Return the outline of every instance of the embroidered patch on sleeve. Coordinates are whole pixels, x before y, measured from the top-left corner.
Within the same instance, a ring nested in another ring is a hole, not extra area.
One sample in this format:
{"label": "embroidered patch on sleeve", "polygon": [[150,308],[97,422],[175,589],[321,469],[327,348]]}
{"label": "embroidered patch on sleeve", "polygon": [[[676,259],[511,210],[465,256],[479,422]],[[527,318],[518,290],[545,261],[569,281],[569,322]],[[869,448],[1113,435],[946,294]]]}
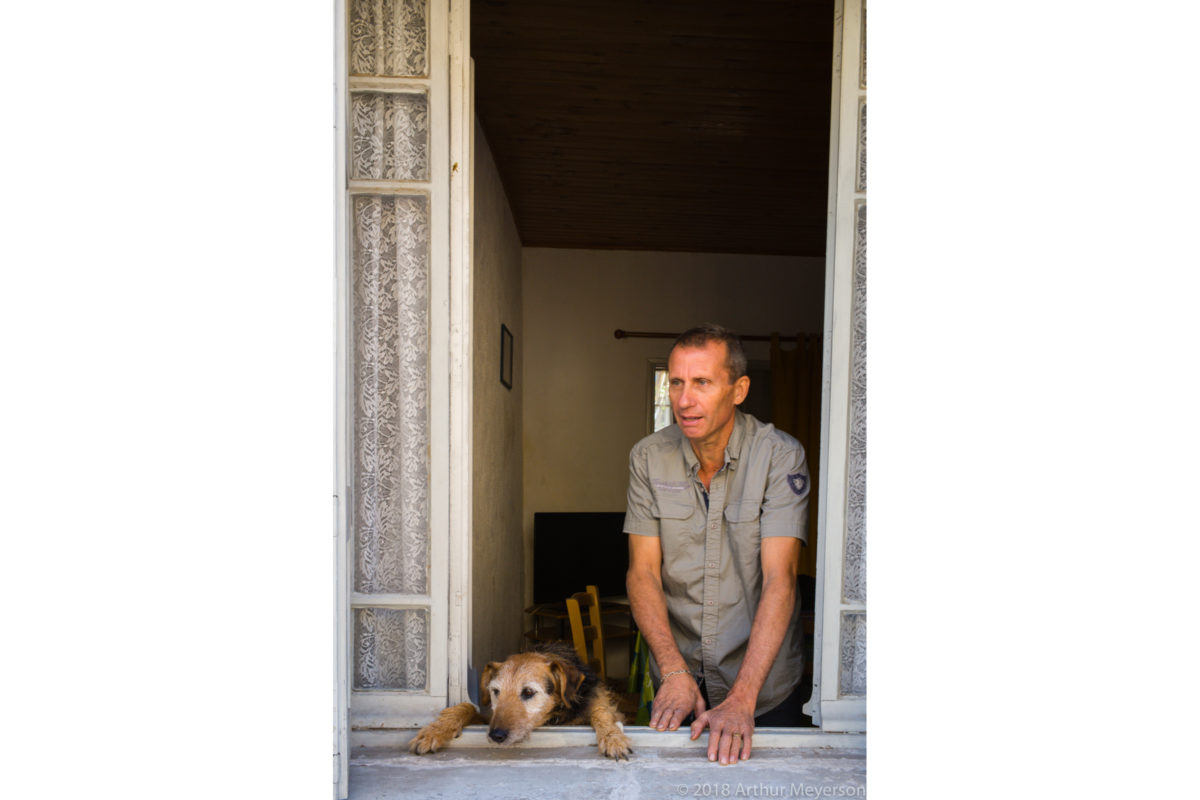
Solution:
{"label": "embroidered patch on sleeve", "polygon": [[808,479],[804,473],[796,473],[787,476],[788,485],[796,495],[803,495],[807,487]]}

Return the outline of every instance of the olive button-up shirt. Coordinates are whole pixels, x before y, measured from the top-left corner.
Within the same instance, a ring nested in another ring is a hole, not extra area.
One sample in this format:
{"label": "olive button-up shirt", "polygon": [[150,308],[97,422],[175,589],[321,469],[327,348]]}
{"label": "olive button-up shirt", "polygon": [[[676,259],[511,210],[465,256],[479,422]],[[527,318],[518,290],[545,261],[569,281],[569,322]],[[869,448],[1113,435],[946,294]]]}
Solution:
{"label": "olive button-up shirt", "polygon": [[[699,478],[699,460],[676,424],[640,440],[631,451],[625,533],[660,537],[663,557],[662,582],[671,630],[689,669],[704,679],[711,704],[721,703],[731,689],[745,653],[762,590],[761,538],[785,536],[806,540],[807,507],[810,481],[803,446],[793,437],[738,411],[722,467],[712,478],[707,492]],[[802,632],[799,622],[801,607],[797,601],[781,647],[758,696],[755,714],[760,715],[777,706],[796,688],[803,670]],[[651,669],[657,683],[660,673],[652,658]]]}

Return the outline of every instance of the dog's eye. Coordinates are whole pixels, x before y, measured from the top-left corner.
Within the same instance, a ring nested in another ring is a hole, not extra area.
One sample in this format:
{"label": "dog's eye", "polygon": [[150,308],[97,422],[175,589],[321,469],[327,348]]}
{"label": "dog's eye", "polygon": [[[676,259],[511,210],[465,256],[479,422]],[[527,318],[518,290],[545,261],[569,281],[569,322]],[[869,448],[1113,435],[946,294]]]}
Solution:
{"label": "dog's eye", "polygon": [[493,696],[497,696],[499,695],[499,691],[497,688],[493,688],[492,687],[491,692]]}
{"label": "dog's eye", "polygon": [[521,697],[523,700],[527,700],[531,698],[535,695],[535,691],[529,687],[523,689],[521,693]]}

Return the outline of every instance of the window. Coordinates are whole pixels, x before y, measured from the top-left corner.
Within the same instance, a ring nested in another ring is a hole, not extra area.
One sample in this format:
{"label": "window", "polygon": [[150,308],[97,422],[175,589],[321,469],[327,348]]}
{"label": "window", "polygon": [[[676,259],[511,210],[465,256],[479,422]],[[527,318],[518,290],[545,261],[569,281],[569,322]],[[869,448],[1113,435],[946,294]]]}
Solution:
{"label": "window", "polygon": [[647,379],[647,396],[646,430],[647,434],[658,431],[672,424],[674,421],[670,406],[668,378],[667,373],[667,363],[665,359],[651,359],[648,364]]}

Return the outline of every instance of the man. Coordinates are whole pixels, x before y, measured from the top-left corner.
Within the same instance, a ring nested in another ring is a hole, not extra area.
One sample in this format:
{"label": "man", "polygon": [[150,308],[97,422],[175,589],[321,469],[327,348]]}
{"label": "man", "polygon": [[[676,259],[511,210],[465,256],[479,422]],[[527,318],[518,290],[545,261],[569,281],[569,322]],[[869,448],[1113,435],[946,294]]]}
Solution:
{"label": "man", "polygon": [[626,582],[634,617],[653,654],[651,669],[657,688],[649,726],[661,730],[675,730],[692,714],[691,739],[695,740],[709,727],[708,758],[726,764],[749,758],[754,725],[799,725],[803,655],[796,587],[801,542],[805,541],[809,476],[802,447],[793,437],[736,410],[748,393],[750,381],[740,340],[724,327],[707,325],[681,333],[671,348],[668,363],[670,400],[676,423],[639,441],[631,451],[627,512],[623,529],[629,536],[630,564]]}

